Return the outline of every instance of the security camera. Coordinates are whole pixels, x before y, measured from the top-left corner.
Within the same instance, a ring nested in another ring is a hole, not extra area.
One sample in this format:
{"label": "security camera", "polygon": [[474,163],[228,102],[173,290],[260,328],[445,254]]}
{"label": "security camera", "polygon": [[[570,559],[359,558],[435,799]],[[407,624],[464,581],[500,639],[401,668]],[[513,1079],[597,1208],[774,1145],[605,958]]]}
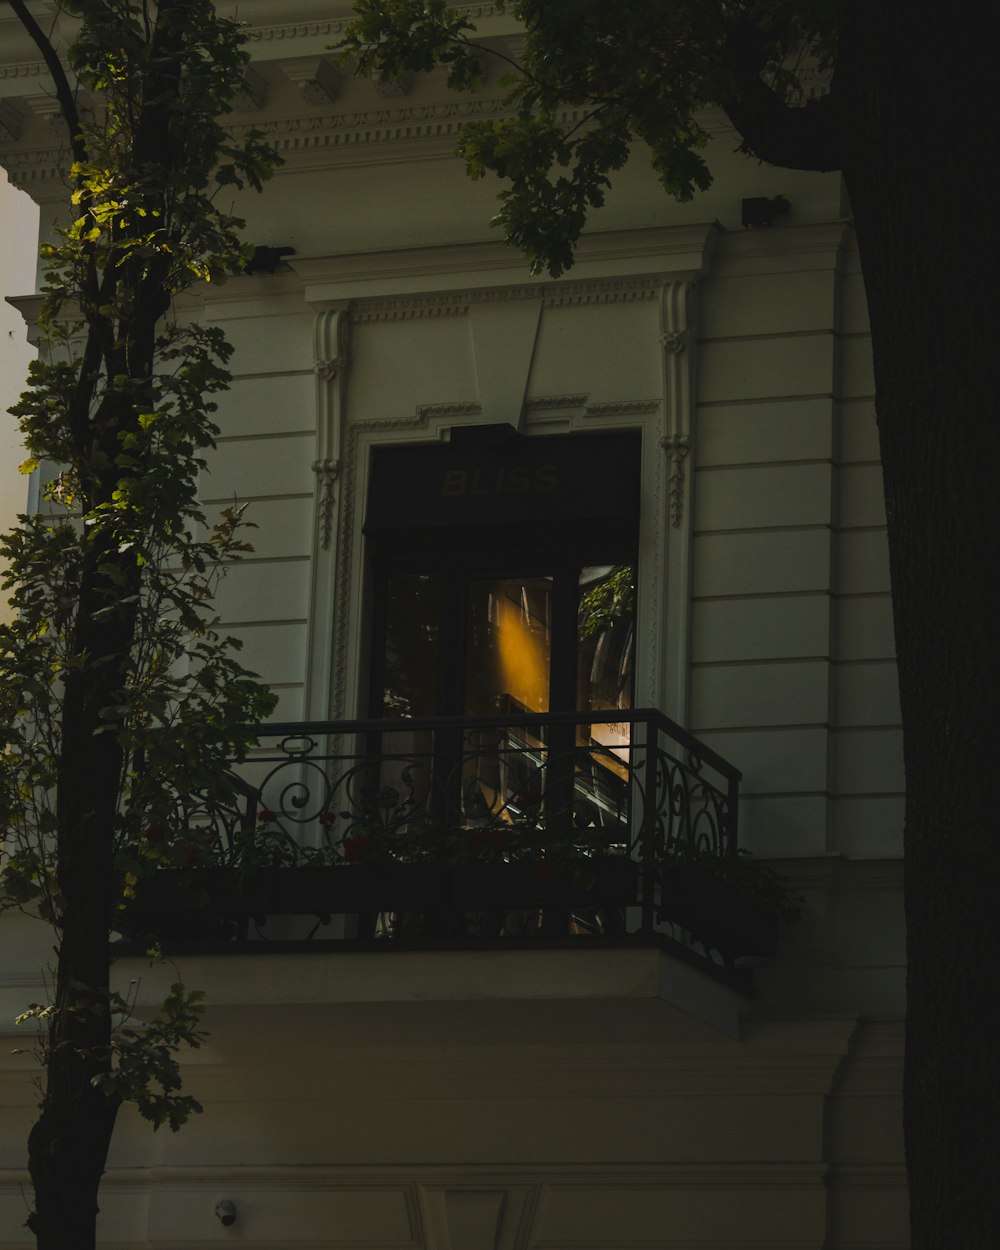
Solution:
{"label": "security camera", "polygon": [[234,1203],[230,1200],[221,1200],[215,1204],[215,1213],[224,1226],[230,1226],[234,1224],[236,1220],[236,1208]]}

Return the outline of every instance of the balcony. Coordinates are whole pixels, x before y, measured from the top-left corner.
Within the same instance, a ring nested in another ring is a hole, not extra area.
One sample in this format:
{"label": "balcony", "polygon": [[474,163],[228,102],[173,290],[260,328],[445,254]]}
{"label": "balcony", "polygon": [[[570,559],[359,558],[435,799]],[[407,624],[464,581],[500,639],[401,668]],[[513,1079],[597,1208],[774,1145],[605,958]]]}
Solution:
{"label": "balcony", "polygon": [[660,945],[687,960],[732,976],[737,958],[773,950],[777,916],[742,886],[737,850],[738,770],[656,710],[630,711],[274,724],[260,727],[257,748],[232,774],[234,802],[225,805],[192,798],[179,814],[188,866],[163,867],[142,881],[120,924],[126,952],[156,936],[167,950],[206,953],[296,951]]}

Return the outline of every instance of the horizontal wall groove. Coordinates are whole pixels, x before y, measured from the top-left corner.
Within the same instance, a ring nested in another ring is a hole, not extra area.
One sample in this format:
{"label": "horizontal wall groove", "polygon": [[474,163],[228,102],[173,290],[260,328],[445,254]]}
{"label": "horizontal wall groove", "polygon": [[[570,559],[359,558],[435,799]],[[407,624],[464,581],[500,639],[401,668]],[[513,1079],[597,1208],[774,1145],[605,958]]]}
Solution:
{"label": "horizontal wall groove", "polygon": [[308,618],[302,617],[298,618],[265,619],[246,621],[219,621],[216,628],[242,629],[253,628],[299,626],[304,626],[308,624]]}
{"label": "horizontal wall groove", "polygon": [[866,802],[875,799],[905,799],[905,791],[901,789],[888,791],[843,791],[831,789],[828,796],[832,803],[862,801]]}
{"label": "horizontal wall groove", "polygon": [[836,462],[829,457],[820,457],[805,459],[790,459],[778,461],[731,462],[706,464],[695,464],[695,472],[699,474],[719,471],[766,470],[782,470],[788,468],[829,465],[837,467]]}
{"label": "horizontal wall groove", "polygon": [[[813,598],[823,598],[831,600],[854,598],[852,594],[836,595],[827,588],[814,588],[798,590],[751,592],[732,594],[706,595],[693,595],[691,603],[738,603],[746,601]],[[880,592],[859,592],[858,597],[886,598],[889,594]]]}
{"label": "horizontal wall groove", "polygon": [[745,726],[725,724],[711,725],[697,724],[693,726],[690,732],[696,736],[707,734],[755,734],[777,732],[832,731],[833,727],[830,721],[821,722],[793,723],[778,722]]}
{"label": "horizontal wall groove", "polygon": [[[772,395],[760,397],[735,397],[713,400],[698,400],[695,406],[697,410],[713,408],[725,408],[759,406],[765,405],[770,406],[805,401],[838,399],[834,392],[829,390],[809,393]],[[843,396],[841,401],[867,397]]]}
{"label": "horizontal wall groove", "polygon": [[[793,330],[776,330],[765,332],[703,337],[698,340],[699,346],[753,342],[779,342],[789,339],[820,338],[833,338],[844,337],[832,326]],[[856,337],[853,333],[850,337]]]}
{"label": "horizontal wall groove", "polygon": [[224,435],[219,435],[215,441],[217,445],[246,442],[269,441],[307,437],[315,437],[316,431],[315,427],[304,429],[273,431],[255,433]]}
{"label": "horizontal wall groove", "polygon": [[310,377],[312,373],[311,369],[302,368],[298,369],[261,372],[232,373],[232,382],[261,380],[273,378]]}
{"label": "horizontal wall groove", "polygon": [[800,665],[822,663],[833,663],[829,655],[809,655],[803,656],[751,657],[739,659],[699,660],[690,663],[690,669],[706,670],[739,667],[771,667],[783,665]]}
{"label": "horizontal wall groove", "polygon": [[[294,492],[296,493],[259,495],[236,496],[236,503],[241,504],[247,504],[261,502],[294,501],[303,499],[312,501],[314,492]],[[201,507],[229,506],[233,504],[234,496],[228,495],[221,497],[207,497],[201,500]]]}
{"label": "horizontal wall groove", "polygon": [[724,536],[735,536],[766,533],[778,533],[783,534],[805,532],[831,532],[835,529],[830,522],[788,525],[734,527],[715,529],[706,529],[694,530],[693,538]]}
{"label": "horizontal wall groove", "polygon": [[[243,566],[257,566],[277,564],[306,563],[310,561],[312,557],[307,553],[297,555],[268,556],[242,556],[234,563]],[[226,566],[227,570],[233,568],[233,563]]]}

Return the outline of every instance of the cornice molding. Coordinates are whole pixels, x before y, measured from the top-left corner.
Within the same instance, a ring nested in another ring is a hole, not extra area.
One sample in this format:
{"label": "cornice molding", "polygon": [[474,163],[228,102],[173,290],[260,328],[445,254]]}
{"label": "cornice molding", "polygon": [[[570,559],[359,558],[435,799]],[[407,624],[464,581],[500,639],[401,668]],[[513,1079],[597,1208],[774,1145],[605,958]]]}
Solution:
{"label": "cornice molding", "polygon": [[354,324],[383,322],[465,314],[471,305],[509,300],[540,299],[545,308],[626,302],[653,299],[659,291],[660,281],[655,278],[612,281],[604,280],[582,281],[555,288],[539,285],[490,286],[482,289],[436,295],[420,295],[383,299],[359,300],[351,313]]}
{"label": "cornice molding", "polygon": [[7,81],[24,78],[44,77],[48,75],[48,71],[43,61],[30,61],[0,65],[0,81]]}
{"label": "cornice molding", "polygon": [[538,396],[525,398],[524,407],[526,411],[580,410],[585,408],[588,396],[585,392],[578,394],[558,394]]}
{"label": "cornice molding", "polygon": [[[314,161],[326,155],[357,160],[374,159],[374,150],[386,147],[410,149],[415,144],[429,144],[450,152],[463,124],[471,120],[493,117],[509,110],[501,97],[480,97],[469,99],[454,97],[426,103],[385,103],[376,107],[233,123],[230,132],[239,139],[252,130],[263,134],[267,140],[294,167],[296,157]],[[367,151],[367,158],[360,157],[361,150]]]}
{"label": "cornice molding", "polygon": [[[341,35],[353,18],[352,14],[339,18],[251,26],[247,33],[249,44],[270,44],[309,38],[331,38]],[[498,5],[491,3],[459,4],[454,6],[467,20],[480,20],[500,15]]]}
{"label": "cornice molding", "polygon": [[384,316],[390,309],[455,306],[462,309],[471,302],[504,299],[539,299],[548,307],[615,301],[628,302],[655,298],[663,281],[692,280],[707,271],[720,229],[712,222],[688,226],[654,227],[628,231],[604,231],[585,234],[578,245],[572,277],[528,279],[526,258],[516,249],[492,240],[470,243],[434,245],[365,252],[291,257],[288,265],[305,285],[307,303],[319,303],[333,299],[352,299],[356,316],[372,318],[377,307]]}

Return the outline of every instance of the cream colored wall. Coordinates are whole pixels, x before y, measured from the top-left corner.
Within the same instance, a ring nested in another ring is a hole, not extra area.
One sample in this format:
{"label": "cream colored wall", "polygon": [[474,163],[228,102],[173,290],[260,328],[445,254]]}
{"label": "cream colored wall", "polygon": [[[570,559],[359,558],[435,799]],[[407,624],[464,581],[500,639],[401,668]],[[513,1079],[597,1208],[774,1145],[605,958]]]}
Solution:
{"label": "cream colored wall", "polygon": [[[714,119],[714,189],[688,206],[671,205],[638,160],[625,169],[566,280],[534,280],[488,228],[494,188],[468,182],[450,153],[460,115],[438,80],[419,80],[403,99],[382,98],[371,84],[346,82],[327,105],[304,103],[282,62],[325,52],[346,2],[242,0],[268,103],[240,120],[267,125],[288,162],[262,198],[237,202],[253,242],[296,247],[290,268],[193,294],[184,311],[222,324],[235,345],[233,388],[220,399],[221,437],[201,486],[207,512],[247,500],[256,550],[226,579],[217,601],[224,624],[280,696],[279,718],[356,712],[368,636],[362,524],[369,457],[378,445],[443,439],[454,424],[519,418],[528,433],[643,428],[640,699],[664,706],[744,771],[741,841],[780,866],[807,901],[802,924],[784,930],[776,957],[756,962],[754,1001],[736,1000],[654,951],[184,957],[178,970],[209,993],[211,1043],[184,1061],[188,1084],[208,1111],[175,1138],[123,1116],[103,1194],[102,1246],[200,1250],[229,1240],[272,1250],[675,1250],[786,1246],[795,1250],[904,1250],[906,1236],[899,1107],[903,947],[900,872],[901,778],[884,535],[862,284],[837,177],[786,173],[745,161]],[[22,1149],[34,1104],[31,1057],[8,1055],[17,1035],[7,1027],[0,1076],[0,1245],[25,1250]],[[51,215],[59,195],[48,133],[33,112],[38,78],[0,74],[0,92],[23,94],[24,131],[0,153]],[[45,991],[46,930],[5,917],[0,944],[0,1006],[6,1020]],[[740,198],[784,193],[793,211],[769,231],[740,229]],[[140,976],[143,1011],[161,994],[160,972],[120,963],[119,976]],[[0,60],[30,61],[0,9]],[[211,1213],[221,1196],[238,1202],[240,1224],[226,1231]]]}
{"label": "cream colored wall", "polygon": [[889,619],[888,573],[866,318],[850,233],[835,225],[814,231],[786,228],[730,238],[704,288],[696,441],[696,503],[692,645],[692,729],[745,770],[742,811],[744,837],[757,853],[784,855],[835,851],[854,856],[894,855],[901,850],[901,763],[897,688]]}
{"label": "cream colored wall", "polygon": [[[6,533],[14,524],[18,513],[27,510],[28,480],[18,472],[18,466],[25,456],[16,421],[7,411],[23,390],[29,363],[34,354],[27,341],[24,323],[21,317],[6,301],[6,297],[26,294],[34,290],[37,223],[37,209],[28,196],[12,187],[0,169],[0,532]],[[6,594],[0,594],[0,619],[7,619]]]}

